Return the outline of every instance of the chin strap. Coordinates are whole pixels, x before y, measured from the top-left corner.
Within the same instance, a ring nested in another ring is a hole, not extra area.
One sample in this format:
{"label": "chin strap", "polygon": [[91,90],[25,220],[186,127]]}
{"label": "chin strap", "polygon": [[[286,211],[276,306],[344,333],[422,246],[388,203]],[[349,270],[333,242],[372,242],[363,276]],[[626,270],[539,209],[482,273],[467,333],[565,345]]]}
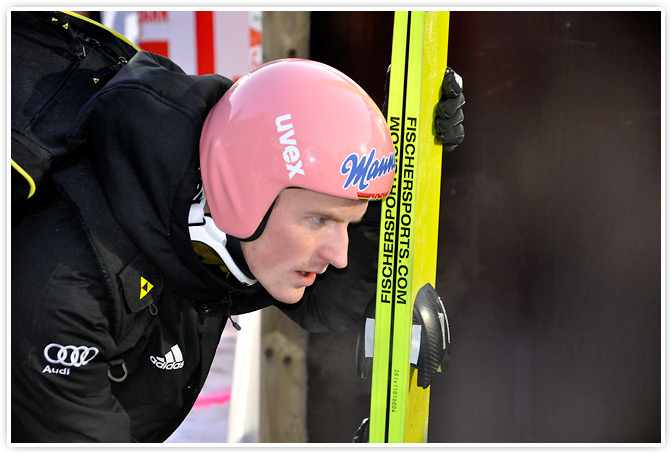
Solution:
{"label": "chin strap", "polygon": [[254,285],[257,281],[248,277],[235,262],[226,247],[227,241],[227,235],[217,228],[213,220],[210,216],[205,214],[204,209],[206,201],[204,196],[198,201],[193,203],[190,208],[189,217],[189,231],[192,242],[200,242],[210,247],[214,252],[218,254],[230,272],[242,283],[249,286]]}

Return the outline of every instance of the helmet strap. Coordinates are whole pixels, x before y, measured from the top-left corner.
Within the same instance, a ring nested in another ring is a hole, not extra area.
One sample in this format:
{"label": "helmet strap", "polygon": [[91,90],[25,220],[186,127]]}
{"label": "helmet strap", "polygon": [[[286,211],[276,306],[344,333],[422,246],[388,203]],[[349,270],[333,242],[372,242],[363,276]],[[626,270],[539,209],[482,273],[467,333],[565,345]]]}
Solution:
{"label": "helmet strap", "polygon": [[[218,229],[210,215],[205,213],[204,209],[206,201],[204,194],[199,200],[192,203],[189,213],[189,231],[192,242],[200,242],[205,244],[211,248],[221,259],[230,272],[242,283],[249,286],[253,285],[257,282],[256,279],[249,277],[248,274],[251,276],[240,247],[240,240],[234,237],[230,236]],[[238,261],[234,260],[235,255]],[[247,272],[243,271],[244,268]]]}
{"label": "helmet strap", "polygon": [[277,201],[277,196],[276,199],[271,205],[267,211],[259,225],[253,234],[249,238],[239,240],[245,242],[252,241],[256,240],[262,234],[264,230],[271,213]]}

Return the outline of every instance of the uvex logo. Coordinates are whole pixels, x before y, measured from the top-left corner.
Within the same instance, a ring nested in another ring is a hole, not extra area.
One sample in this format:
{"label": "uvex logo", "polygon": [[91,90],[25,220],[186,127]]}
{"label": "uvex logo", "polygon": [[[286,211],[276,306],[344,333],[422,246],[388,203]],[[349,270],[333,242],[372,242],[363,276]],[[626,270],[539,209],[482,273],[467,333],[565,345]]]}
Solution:
{"label": "uvex logo", "polygon": [[300,152],[296,145],[297,145],[296,139],[293,139],[294,133],[293,125],[291,122],[291,114],[286,114],[281,116],[277,117],[275,121],[278,133],[286,132],[278,138],[281,145],[286,145],[283,151],[283,158],[286,163],[286,167],[290,180],[297,174],[305,175],[300,158]]}

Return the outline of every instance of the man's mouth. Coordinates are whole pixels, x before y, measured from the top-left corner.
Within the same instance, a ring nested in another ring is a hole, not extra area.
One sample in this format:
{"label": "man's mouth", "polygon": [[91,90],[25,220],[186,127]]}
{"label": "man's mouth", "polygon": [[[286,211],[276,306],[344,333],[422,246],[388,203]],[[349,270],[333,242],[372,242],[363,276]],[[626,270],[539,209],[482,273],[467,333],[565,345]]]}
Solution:
{"label": "man's mouth", "polygon": [[299,271],[297,272],[304,276],[318,275],[322,274],[326,271],[326,267],[322,268],[322,269],[314,271]]}
{"label": "man's mouth", "polygon": [[302,285],[306,286],[310,286],[314,283],[317,276],[317,273],[309,271],[298,271],[297,273],[301,276],[302,284]]}

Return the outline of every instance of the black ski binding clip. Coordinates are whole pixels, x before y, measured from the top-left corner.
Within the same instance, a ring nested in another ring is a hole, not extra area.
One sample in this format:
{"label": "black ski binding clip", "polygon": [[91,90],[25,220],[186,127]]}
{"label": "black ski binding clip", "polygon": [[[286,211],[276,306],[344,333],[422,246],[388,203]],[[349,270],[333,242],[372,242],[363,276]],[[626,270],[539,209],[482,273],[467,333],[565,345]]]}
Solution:
{"label": "black ski binding clip", "polygon": [[[450,354],[450,335],[448,318],[442,300],[431,284],[427,283],[419,290],[414,303],[410,364],[418,370],[417,387],[427,388],[431,383],[435,373],[446,371]],[[365,379],[370,377],[373,364],[373,343],[375,320],[375,301],[372,301],[367,308],[364,319],[360,327],[357,345],[357,372],[360,377]]]}

